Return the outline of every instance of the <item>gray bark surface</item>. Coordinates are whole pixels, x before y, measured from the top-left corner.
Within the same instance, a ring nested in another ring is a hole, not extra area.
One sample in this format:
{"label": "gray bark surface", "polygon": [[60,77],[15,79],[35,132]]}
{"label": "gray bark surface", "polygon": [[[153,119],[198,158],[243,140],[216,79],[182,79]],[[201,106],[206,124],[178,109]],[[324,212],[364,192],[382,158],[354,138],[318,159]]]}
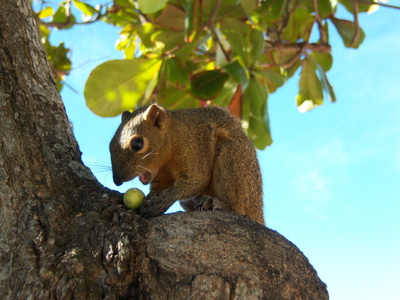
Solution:
{"label": "gray bark surface", "polygon": [[319,279],[316,272],[299,249],[279,234],[248,219],[230,212],[196,212],[171,214],[152,219],[142,219],[135,210],[126,210],[121,203],[121,195],[102,187],[83,163],[59,94],[52,79],[50,69],[40,42],[28,0],[2,0],[0,14],[0,276],[0,299],[300,299],[328,299],[326,285]]}

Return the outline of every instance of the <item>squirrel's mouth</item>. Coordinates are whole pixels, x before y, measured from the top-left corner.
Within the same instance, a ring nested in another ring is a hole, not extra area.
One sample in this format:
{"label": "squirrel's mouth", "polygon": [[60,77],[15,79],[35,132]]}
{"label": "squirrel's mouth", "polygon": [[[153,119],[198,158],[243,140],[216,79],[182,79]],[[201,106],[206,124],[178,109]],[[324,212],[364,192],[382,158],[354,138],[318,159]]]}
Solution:
{"label": "squirrel's mouth", "polygon": [[147,185],[151,180],[151,172],[147,171],[139,175],[139,179],[142,184]]}

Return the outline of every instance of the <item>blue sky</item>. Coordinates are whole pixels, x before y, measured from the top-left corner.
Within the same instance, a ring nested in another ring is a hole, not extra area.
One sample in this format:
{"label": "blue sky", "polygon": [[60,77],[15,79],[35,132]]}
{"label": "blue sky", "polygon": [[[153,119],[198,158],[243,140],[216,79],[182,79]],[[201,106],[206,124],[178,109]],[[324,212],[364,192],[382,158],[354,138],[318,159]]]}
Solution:
{"label": "blue sky", "polygon": [[[334,61],[333,67],[328,76],[337,96],[337,103],[327,103],[305,114],[298,112],[294,101],[298,88],[299,73],[295,75],[285,86],[269,97],[269,108],[274,144],[258,154],[263,173],[266,220],[268,226],[282,234],[299,247],[316,269],[322,280],[327,284],[331,300],[355,300],[400,299],[400,232],[400,11],[382,8],[377,13],[360,16],[360,22],[366,34],[366,39],[358,50],[346,49],[333,27],[330,32]],[[72,50],[73,70],[67,81],[78,93],[64,87],[62,96],[85,162],[103,185],[122,192],[131,187],[139,187],[145,190],[136,179],[118,188],[113,184],[108,151],[108,144],[119,123],[119,117],[103,119],[94,115],[85,105],[83,94],[84,84],[92,68],[106,60],[124,57],[114,47],[118,31],[104,24],[82,26],[66,31],[53,32],[53,42],[64,41]],[[400,5],[400,1],[391,1],[392,5]],[[350,17],[342,12],[341,17]]]}

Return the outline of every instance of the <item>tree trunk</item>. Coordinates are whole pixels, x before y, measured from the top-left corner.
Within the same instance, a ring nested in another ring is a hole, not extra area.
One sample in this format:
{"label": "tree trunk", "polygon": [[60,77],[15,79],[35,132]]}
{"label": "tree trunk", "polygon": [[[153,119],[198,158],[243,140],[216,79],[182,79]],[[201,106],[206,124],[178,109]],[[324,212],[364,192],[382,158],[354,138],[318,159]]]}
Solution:
{"label": "tree trunk", "polygon": [[126,210],[121,204],[121,195],[102,187],[83,163],[59,94],[52,79],[51,72],[39,39],[29,0],[2,0],[0,15],[0,212],[0,299],[184,299],[328,299],[326,287],[302,253],[292,244],[277,233],[233,212],[196,212],[171,214],[152,219],[143,219],[133,210]]}

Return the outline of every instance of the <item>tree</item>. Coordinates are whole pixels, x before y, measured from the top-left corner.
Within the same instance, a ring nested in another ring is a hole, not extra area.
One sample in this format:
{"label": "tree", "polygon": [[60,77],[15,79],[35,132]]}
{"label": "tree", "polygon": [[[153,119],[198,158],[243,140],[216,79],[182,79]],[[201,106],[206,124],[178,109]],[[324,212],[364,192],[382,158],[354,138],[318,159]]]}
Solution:
{"label": "tree", "polygon": [[232,212],[198,212],[173,214],[151,219],[143,219],[133,210],[126,210],[121,204],[121,195],[102,187],[82,163],[78,146],[74,137],[42,47],[28,0],[5,0],[0,11],[0,118],[2,129],[0,137],[0,295],[1,299],[118,299],[176,299],[185,297],[197,300],[205,295],[213,299],[328,299],[326,287],[302,253],[292,244],[277,233]]}
{"label": "tree", "polygon": [[[49,42],[50,29],[54,27],[62,29],[76,25],[103,21],[120,28],[120,37],[117,41],[117,49],[124,52],[126,59],[109,61],[99,66],[93,71],[86,84],[85,95],[87,105],[95,113],[104,117],[118,115],[124,111],[156,101],[168,108],[196,107],[210,105],[226,106],[238,117],[242,119],[243,127],[257,148],[263,149],[272,143],[268,111],[268,95],[283,85],[297,70],[301,70],[298,95],[296,101],[299,111],[304,112],[323,104],[324,97],[335,103],[336,97],[327,75],[333,62],[329,37],[329,32],[336,29],[347,48],[358,48],[364,40],[365,35],[358,21],[358,14],[373,11],[379,5],[372,0],[342,0],[338,1],[322,0],[262,1],[252,0],[136,0],[118,0],[93,6],[79,0],[65,0],[59,5],[51,6],[42,0],[43,5],[38,10],[37,16],[48,55],[57,78],[62,79],[64,73],[68,73],[71,67],[64,45],[52,46]],[[353,15],[351,20],[340,19],[336,14],[340,5]]]}

